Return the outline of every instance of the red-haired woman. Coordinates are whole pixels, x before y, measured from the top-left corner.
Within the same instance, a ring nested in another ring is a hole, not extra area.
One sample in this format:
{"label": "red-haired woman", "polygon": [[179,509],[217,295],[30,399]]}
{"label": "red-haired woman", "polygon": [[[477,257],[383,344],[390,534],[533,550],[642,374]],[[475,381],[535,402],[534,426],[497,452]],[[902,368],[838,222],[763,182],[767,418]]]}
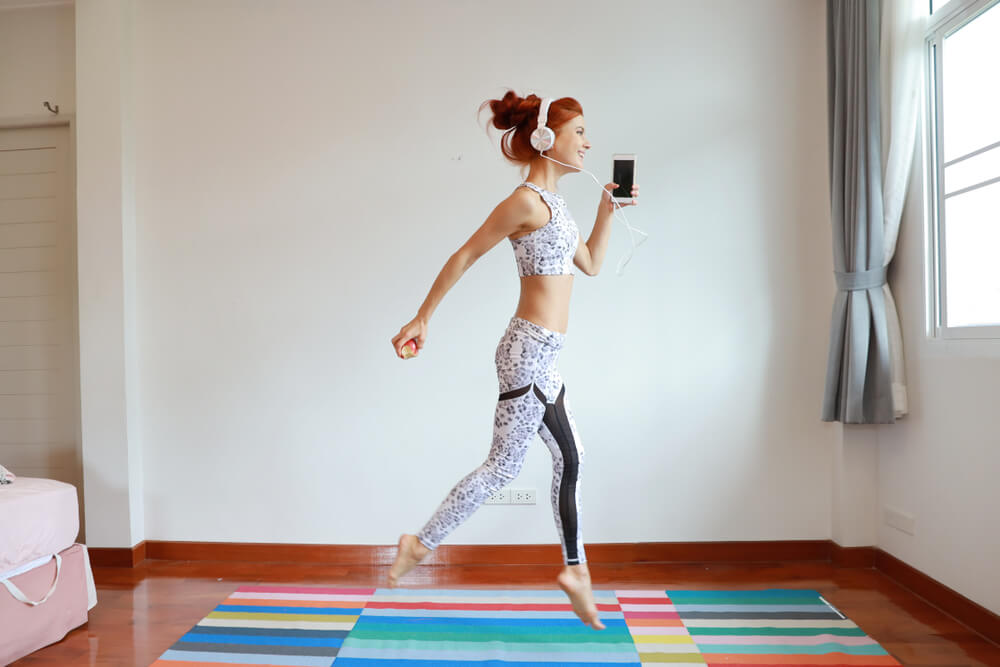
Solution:
{"label": "red-haired woman", "polygon": [[[453,487],[429,521],[416,535],[401,535],[397,557],[388,577],[392,587],[493,493],[509,484],[519,473],[528,447],[537,432],[550,450],[554,462],[551,500],[566,566],[556,578],[583,622],[597,629],[605,628],[598,616],[585,557],[580,518],[580,474],[584,453],[556,361],[565,341],[575,266],[588,275],[596,277],[603,263],[610,234],[613,206],[607,191],[602,197],[589,240],[579,244],[579,231],[556,187],[561,176],[581,170],[589,144],[581,106],[573,97],[546,101],[534,95],[522,98],[510,90],[500,99],[486,101],[493,113],[492,124],[504,132],[500,146],[506,158],[528,170],[527,178],[494,209],[482,225],[445,264],[416,315],[391,341],[398,356],[404,357],[404,348],[414,339],[417,352],[425,345],[429,319],[446,293],[476,260],[507,237],[512,244],[521,284],[519,305],[497,347],[495,359],[500,393],[495,412],[492,446],[484,463]],[[617,186],[613,182],[605,188],[609,192]],[[631,196],[639,195],[635,185]]]}

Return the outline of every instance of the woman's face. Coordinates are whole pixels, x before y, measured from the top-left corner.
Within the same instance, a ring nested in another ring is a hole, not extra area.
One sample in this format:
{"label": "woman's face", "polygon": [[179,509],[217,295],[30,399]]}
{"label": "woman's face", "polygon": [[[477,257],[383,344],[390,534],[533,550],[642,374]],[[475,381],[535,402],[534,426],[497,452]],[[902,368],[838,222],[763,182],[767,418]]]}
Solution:
{"label": "woman's face", "polygon": [[553,147],[549,152],[553,158],[572,166],[582,168],[586,151],[590,149],[591,145],[586,137],[584,117],[579,114],[561,126],[556,133],[556,139]]}

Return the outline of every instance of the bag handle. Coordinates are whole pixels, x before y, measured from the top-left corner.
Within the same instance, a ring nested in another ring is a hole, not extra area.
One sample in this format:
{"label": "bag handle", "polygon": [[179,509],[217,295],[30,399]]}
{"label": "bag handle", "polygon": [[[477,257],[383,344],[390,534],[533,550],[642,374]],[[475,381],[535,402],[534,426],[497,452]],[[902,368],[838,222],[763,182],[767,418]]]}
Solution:
{"label": "bag handle", "polygon": [[53,554],[56,561],[56,572],[54,581],[50,589],[40,601],[32,601],[27,598],[19,588],[8,579],[0,579],[0,582],[6,587],[13,597],[19,601],[33,606],[37,606],[45,603],[56,590],[61,570],[61,558],[59,554]]}

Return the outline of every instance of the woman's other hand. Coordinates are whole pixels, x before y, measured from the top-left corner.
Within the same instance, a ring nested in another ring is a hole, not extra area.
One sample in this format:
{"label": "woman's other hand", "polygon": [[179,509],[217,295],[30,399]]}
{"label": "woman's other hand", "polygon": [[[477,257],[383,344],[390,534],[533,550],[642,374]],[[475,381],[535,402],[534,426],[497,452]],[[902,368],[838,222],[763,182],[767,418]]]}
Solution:
{"label": "woman's other hand", "polygon": [[416,349],[413,356],[416,356],[423,347],[427,336],[427,322],[418,316],[402,327],[397,335],[392,338],[392,344],[398,358],[406,358],[403,354],[403,348],[408,341],[412,339],[416,341]]}

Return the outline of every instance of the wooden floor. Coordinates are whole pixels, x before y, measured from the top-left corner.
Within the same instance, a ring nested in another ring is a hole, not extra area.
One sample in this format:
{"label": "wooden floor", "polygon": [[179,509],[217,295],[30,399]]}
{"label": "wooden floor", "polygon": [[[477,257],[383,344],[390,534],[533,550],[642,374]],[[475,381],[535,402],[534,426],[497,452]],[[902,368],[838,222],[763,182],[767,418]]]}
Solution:
{"label": "wooden floor", "polygon": [[[136,568],[94,568],[99,600],[86,625],[71,632],[64,640],[13,663],[16,667],[56,666],[146,667],[241,584],[286,584],[384,587],[387,568],[264,563],[146,561]],[[1000,666],[1000,649],[873,569],[847,569],[816,562],[729,564],[590,564],[594,588],[743,589],[779,587],[816,589],[904,665],[965,666]],[[419,566],[403,581],[407,587],[554,588],[558,566],[456,566],[440,567]]]}

